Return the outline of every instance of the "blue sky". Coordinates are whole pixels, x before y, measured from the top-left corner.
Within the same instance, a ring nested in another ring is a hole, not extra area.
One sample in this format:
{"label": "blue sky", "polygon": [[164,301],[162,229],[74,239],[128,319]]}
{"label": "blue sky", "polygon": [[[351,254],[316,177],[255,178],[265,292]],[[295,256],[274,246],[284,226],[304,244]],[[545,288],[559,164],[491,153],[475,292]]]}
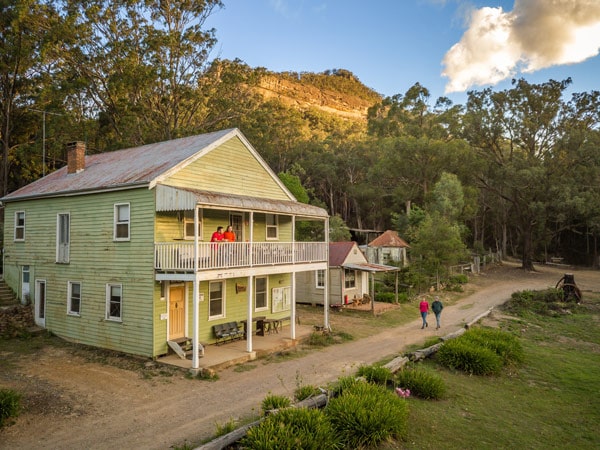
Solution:
{"label": "blue sky", "polygon": [[600,90],[600,0],[594,0],[470,0],[360,0],[223,0],[224,8],[214,12],[205,25],[216,29],[217,44],[211,56],[226,59],[239,58],[251,67],[264,67],[271,71],[320,72],[328,69],[341,68],[351,71],[366,85],[384,96],[402,94],[417,81],[430,90],[432,101],[445,95],[455,103],[465,103],[467,90],[491,87],[498,90],[510,88],[510,79],[521,77],[532,83],[541,83],[550,79],[561,80],[571,76],[573,82],[568,92]]}

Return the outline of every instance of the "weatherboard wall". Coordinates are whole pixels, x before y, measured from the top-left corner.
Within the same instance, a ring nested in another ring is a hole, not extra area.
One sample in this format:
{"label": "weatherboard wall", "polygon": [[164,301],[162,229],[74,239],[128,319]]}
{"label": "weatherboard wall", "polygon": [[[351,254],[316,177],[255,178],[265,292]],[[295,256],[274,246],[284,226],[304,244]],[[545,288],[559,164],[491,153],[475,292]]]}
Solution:
{"label": "weatherboard wall", "polygon": [[191,163],[167,178],[163,183],[169,185],[223,193],[283,200],[291,200],[279,184],[254,155],[243,143],[238,137],[234,137]]}
{"label": "weatherboard wall", "polygon": [[[9,269],[11,286],[20,287],[19,272],[22,265],[30,265],[30,290],[33,296],[36,279],[46,280],[46,328],[57,335],[69,340],[89,345],[147,356],[153,356],[153,299],[156,291],[153,268],[154,209],[153,192],[144,188],[116,192],[12,202],[6,204],[7,224],[12,224],[15,211],[26,211],[25,242],[14,242],[14,227],[8,226],[5,242],[5,264]],[[68,264],[56,263],[57,213],[68,213],[70,217],[70,258]],[[114,207],[116,203],[130,203],[130,241],[113,241]],[[106,287],[108,283],[122,284],[122,322],[106,320]],[[68,285],[69,281],[81,283],[81,307],[79,315],[69,315],[67,309]]]}

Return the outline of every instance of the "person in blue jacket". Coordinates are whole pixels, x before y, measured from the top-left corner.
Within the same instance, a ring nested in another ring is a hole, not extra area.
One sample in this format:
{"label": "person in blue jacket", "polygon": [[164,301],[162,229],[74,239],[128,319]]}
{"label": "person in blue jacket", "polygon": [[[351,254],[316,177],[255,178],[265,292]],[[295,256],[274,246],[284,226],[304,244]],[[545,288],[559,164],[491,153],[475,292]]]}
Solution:
{"label": "person in blue jacket", "polygon": [[437,324],[436,329],[439,329],[441,325],[440,319],[441,317],[441,313],[444,307],[442,303],[439,298],[439,297],[436,296],[434,301],[431,306],[432,311],[435,315]]}

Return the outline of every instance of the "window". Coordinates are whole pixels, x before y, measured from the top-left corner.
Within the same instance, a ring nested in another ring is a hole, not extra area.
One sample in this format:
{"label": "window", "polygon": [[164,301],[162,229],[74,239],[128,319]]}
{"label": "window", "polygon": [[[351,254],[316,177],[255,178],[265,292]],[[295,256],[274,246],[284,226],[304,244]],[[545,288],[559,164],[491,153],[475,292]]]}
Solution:
{"label": "window", "polygon": [[79,316],[81,307],[81,282],[68,282],[68,304],[67,313],[70,315],[75,315]]}
{"label": "window", "polygon": [[122,321],[122,285],[118,284],[108,284],[106,290],[106,318],[109,320]]}
{"label": "window", "polygon": [[347,289],[351,288],[355,288],[356,278],[356,271],[354,270],[346,269],[344,270],[345,282],[345,288]]}
{"label": "window", "polygon": [[278,216],[277,216],[273,214],[266,214],[266,238],[269,239],[277,239],[278,237]]}
{"label": "window", "polygon": [[70,232],[70,218],[69,214],[58,214],[57,219],[57,234],[56,263],[69,263]]}
{"label": "window", "polygon": [[[185,211],[183,220],[184,230],[184,239],[194,239],[194,211]],[[198,235],[199,239],[202,239],[202,211],[200,208],[198,211]]]}
{"label": "window", "polygon": [[316,270],[315,272],[316,284],[316,288],[321,289],[325,288],[325,275],[326,271],[321,269],[322,270]]}
{"label": "window", "polygon": [[114,209],[114,239],[118,241],[121,240],[130,240],[130,204],[115,204]]}
{"label": "window", "polygon": [[224,317],[224,282],[209,282],[209,319]]}
{"label": "window", "polygon": [[21,241],[25,240],[25,213],[26,212],[22,211],[15,212],[14,231],[14,241]]}
{"label": "window", "polygon": [[267,277],[256,277],[255,280],[255,310],[257,311],[264,310],[268,308],[267,281]]}

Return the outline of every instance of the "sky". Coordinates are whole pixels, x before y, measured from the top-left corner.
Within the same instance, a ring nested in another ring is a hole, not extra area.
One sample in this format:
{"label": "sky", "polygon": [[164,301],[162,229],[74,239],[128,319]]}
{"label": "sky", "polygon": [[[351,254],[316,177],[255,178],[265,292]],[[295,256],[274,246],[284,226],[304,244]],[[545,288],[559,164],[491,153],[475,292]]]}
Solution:
{"label": "sky", "polygon": [[251,67],[263,67],[274,72],[321,72],[332,69],[350,70],[362,83],[384,96],[403,94],[417,82],[429,90],[432,102],[443,95],[456,104],[465,104],[468,90],[479,90],[489,87],[495,90],[511,89],[511,79],[523,78],[530,83],[542,83],[551,79],[561,81],[571,77],[572,83],[566,92],[567,98],[574,92],[589,92],[600,89],[600,0],[283,0],[223,0],[224,8],[215,10],[205,23],[205,27],[214,28],[218,40],[211,57],[231,60],[238,58]]}

